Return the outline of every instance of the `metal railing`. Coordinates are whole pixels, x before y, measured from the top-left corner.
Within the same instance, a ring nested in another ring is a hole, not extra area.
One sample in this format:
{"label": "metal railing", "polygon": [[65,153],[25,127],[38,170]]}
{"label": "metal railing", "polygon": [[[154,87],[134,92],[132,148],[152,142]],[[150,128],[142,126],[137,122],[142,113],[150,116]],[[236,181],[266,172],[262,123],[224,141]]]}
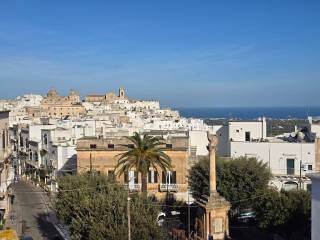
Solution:
{"label": "metal railing", "polygon": [[129,188],[130,191],[140,191],[141,189],[141,184],[139,183],[137,184],[126,184],[124,185],[127,190]]}
{"label": "metal railing", "polygon": [[164,183],[160,184],[160,191],[171,191],[175,192],[179,191],[180,185],[181,184],[167,184],[165,183],[163,184]]}

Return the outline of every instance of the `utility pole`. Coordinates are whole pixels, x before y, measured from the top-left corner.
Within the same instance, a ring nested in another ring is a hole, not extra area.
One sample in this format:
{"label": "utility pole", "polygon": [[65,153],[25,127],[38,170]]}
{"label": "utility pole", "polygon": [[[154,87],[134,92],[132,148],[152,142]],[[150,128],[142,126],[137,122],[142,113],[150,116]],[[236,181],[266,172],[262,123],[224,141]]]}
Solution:
{"label": "utility pole", "polygon": [[128,226],[128,240],[131,240],[131,223],[130,208],[130,202],[131,198],[130,197],[130,192],[129,187],[128,185],[128,190],[127,205],[127,210]]}
{"label": "utility pole", "polygon": [[302,175],[301,177],[302,173],[302,169],[301,171],[302,165],[302,141],[300,144],[301,147],[300,152],[300,164],[299,179],[299,187],[301,191],[302,185],[301,179]]}
{"label": "utility pole", "polygon": [[299,179],[299,187],[301,191],[301,184],[302,186],[301,179],[302,175],[301,177],[302,173],[301,169],[302,167],[302,160],[300,160],[300,166]]}
{"label": "utility pole", "polygon": [[188,187],[188,240],[191,240],[190,223],[190,208],[189,193],[189,185]]}
{"label": "utility pole", "polygon": [[93,175],[92,166],[92,156],[90,152],[90,175],[92,176]]}

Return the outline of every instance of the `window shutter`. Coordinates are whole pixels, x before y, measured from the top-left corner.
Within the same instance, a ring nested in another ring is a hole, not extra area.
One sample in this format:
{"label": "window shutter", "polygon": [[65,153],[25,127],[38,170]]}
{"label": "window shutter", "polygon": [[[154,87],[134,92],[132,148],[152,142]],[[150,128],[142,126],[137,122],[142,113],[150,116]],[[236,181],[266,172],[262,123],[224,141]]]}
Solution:
{"label": "window shutter", "polygon": [[154,183],[158,183],[158,172],[156,171],[154,171]]}
{"label": "window shutter", "polygon": [[138,172],[136,171],[134,171],[134,183],[137,184],[138,184]]}
{"label": "window shutter", "polygon": [[176,171],[173,171],[172,174],[172,182],[170,183],[176,184]]}
{"label": "window shutter", "polygon": [[152,183],[152,178],[151,180],[152,174],[150,170],[148,173],[148,183]]}
{"label": "window shutter", "polygon": [[127,183],[128,183],[128,172],[124,172],[124,182]]}
{"label": "window shutter", "polygon": [[166,182],[166,172],[162,171],[162,183],[165,184]]}

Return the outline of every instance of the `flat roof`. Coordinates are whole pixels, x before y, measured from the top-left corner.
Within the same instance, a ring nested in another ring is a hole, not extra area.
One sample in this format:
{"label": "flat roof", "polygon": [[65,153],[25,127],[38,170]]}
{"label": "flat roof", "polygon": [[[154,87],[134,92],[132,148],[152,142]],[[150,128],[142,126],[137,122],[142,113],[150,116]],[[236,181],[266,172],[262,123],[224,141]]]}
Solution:
{"label": "flat roof", "polygon": [[312,180],[313,179],[320,180],[320,172],[315,172],[317,173],[310,173],[305,175],[310,178]]}

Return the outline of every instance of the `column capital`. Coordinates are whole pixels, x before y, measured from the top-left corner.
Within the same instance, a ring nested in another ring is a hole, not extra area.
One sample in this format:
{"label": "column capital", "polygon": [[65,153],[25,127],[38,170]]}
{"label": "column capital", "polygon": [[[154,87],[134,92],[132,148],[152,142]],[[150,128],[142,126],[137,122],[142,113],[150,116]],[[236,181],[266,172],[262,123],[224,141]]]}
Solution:
{"label": "column capital", "polygon": [[209,142],[208,146],[209,150],[216,148],[216,147],[218,143],[218,137],[214,134],[207,132],[207,137]]}

